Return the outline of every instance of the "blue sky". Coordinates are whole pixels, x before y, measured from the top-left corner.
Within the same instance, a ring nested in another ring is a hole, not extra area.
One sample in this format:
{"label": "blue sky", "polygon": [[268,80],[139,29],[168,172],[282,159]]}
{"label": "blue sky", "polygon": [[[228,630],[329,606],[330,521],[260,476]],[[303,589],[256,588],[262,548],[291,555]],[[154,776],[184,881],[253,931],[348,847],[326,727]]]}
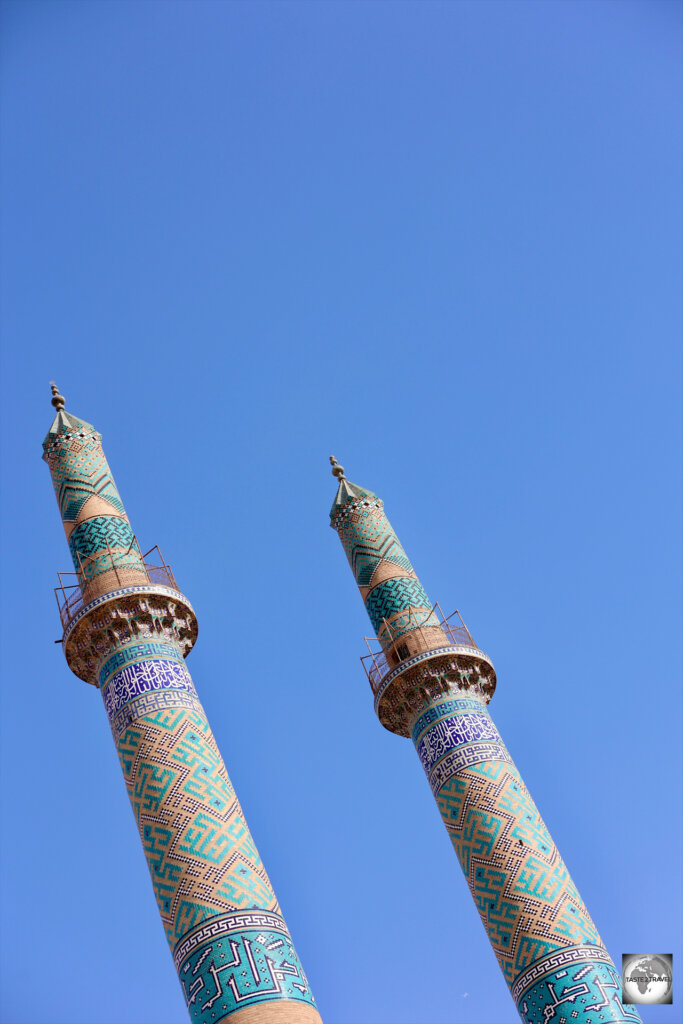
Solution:
{"label": "blue sky", "polygon": [[[517,1019],[412,746],[380,728],[359,660],[370,625],[327,513],[335,491],[327,459],[334,452],[351,479],[377,492],[428,592],[448,612],[457,607],[498,670],[495,720],[612,954],[673,950],[681,965],[680,513],[681,151],[680,5],[675,3],[53,3],[3,5],[3,543],[2,830],[2,1021],[8,1024],[180,1024],[186,1017],[99,695],[70,673],[57,644],[56,572],[71,567],[40,445],[51,419],[48,381],[56,378],[71,411],[97,426],[142,549],[158,543],[199,614],[200,638],[188,663],[327,1024],[503,1024]],[[675,1008],[653,1007],[643,1019],[674,1024]]]}

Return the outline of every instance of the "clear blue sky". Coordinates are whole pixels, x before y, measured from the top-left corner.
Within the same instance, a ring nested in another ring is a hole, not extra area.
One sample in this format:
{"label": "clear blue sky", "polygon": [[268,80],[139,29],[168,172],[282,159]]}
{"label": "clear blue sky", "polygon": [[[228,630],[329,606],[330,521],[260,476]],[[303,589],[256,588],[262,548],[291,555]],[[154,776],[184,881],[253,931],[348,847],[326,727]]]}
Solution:
{"label": "clear blue sky", "polygon": [[448,612],[457,607],[499,671],[492,713],[612,954],[674,950],[678,966],[676,1006],[645,1009],[646,1024],[681,1020],[683,953],[680,930],[681,768],[680,546],[681,6],[676,3],[60,3],[5,3],[2,17],[4,582],[2,718],[2,1024],[179,1024],[187,1019],[99,695],[70,673],[62,656],[53,586],[70,561],[40,444],[51,420],[48,381],[56,378],[72,412],[97,425],[135,530],[145,548],[158,542],[199,614],[200,639],[188,662],[327,1024],[506,1024],[517,1019],[413,748],[379,726],[359,659],[369,624],[328,513],[335,489],[326,457],[334,452],[352,479],[378,492],[430,596]]}

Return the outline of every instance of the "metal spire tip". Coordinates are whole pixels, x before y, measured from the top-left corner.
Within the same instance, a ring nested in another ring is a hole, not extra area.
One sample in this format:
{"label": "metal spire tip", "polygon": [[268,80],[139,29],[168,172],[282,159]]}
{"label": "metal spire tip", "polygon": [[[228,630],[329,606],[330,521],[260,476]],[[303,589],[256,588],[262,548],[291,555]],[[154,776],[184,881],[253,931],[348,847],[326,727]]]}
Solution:
{"label": "metal spire tip", "polygon": [[346,479],[344,472],[344,467],[338,463],[334,456],[330,456],[329,460],[332,466],[332,470],[331,471],[334,476],[338,478],[339,482]]}
{"label": "metal spire tip", "polygon": [[58,412],[64,410],[65,404],[65,399],[60,393],[58,387],[54,381],[50,381],[52,397],[51,403]]}

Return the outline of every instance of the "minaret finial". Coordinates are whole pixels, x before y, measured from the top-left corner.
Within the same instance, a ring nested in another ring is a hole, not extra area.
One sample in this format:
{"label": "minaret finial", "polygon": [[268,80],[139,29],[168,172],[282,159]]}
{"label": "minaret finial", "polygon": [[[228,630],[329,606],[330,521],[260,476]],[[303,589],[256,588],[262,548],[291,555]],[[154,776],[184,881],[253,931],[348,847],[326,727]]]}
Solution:
{"label": "minaret finial", "polygon": [[65,399],[60,393],[58,387],[54,381],[50,381],[52,396],[51,403],[58,412],[63,411],[65,406]]}
{"label": "minaret finial", "polygon": [[329,459],[332,466],[332,470],[331,471],[334,476],[338,478],[339,482],[346,479],[344,472],[344,467],[338,463],[334,456],[330,456]]}

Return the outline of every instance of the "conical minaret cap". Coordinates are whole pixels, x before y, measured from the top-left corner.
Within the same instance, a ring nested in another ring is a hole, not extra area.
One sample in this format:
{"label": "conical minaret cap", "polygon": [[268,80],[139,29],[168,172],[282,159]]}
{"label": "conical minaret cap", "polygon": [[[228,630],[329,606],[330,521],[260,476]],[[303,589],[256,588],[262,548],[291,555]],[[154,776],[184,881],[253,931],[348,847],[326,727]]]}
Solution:
{"label": "conical minaret cap", "polygon": [[57,412],[43,443],[44,448],[48,447],[61,433],[72,431],[83,431],[90,432],[94,431],[94,427],[90,424],[65,411],[65,399],[55,382],[51,381],[51,403]]}
{"label": "conical minaret cap", "polygon": [[370,498],[377,499],[378,496],[372,492],[357,485],[347,480],[344,474],[344,467],[338,463],[334,456],[330,456],[329,459],[332,466],[331,472],[339,480],[339,485],[330,513],[331,519],[339,509],[345,507],[348,502],[359,499]]}

